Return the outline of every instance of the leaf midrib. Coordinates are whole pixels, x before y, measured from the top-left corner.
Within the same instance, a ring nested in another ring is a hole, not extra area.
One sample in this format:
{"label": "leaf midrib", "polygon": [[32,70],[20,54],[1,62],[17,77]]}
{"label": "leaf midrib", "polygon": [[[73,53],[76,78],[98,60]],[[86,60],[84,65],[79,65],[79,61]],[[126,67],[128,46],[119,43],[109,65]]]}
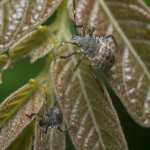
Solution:
{"label": "leaf midrib", "polygon": [[[83,82],[83,79],[81,75],[80,69],[78,69],[78,73],[76,75],[79,80],[79,82],[81,86],[81,88],[83,92],[83,94],[85,98],[85,100],[87,104],[88,110],[91,116],[92,120],[93,123],[98,134],[99,140],[104,150],[106,150],[103,140],[103,139],[99,130],[97,122],[95,120],[95,116],[90,104],[90,101],[87,95],[89,94],[86,92],[85,86]],[[71,33],[69,31],[67,32],[66,30],[66,35],[68,36],[65,36],[65,40],[68,41],[70,41],[71,37]],[[74,64],[76,64],[77,60],[75,56],[72,56],[72,60]],[[74,51],[72,45],[70,45],[72,44],[68,45],[70,52],[73,52]]]}

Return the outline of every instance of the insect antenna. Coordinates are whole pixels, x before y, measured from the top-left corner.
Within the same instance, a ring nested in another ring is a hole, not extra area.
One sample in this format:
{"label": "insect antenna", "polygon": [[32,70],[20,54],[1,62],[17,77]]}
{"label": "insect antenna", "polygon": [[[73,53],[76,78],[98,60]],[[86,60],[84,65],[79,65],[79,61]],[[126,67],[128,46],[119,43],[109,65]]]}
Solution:
{"label": "insect antenna", "polygon": [[56,100],[53,106],[54,107],[55,107],[58,101],[59,100],[64,98],[69,94],[62,96],[57,99]]}
{"label": "insect antenna", "polygon": [[82,27],[83,27],[83,38],[85,35],[85,28],[87,28],[83,25],[76,25],[76,15],[75,4],[75,0],[73,0],[73,4],[74,12],[73,10],[74,16],[74,21],[73,19],[74,26],[76,33],[76,35],[78,35],[77,30],[77,28]]}
{"label": "insect antenna", "polygon": [[39,121],[40,121],[40,119],[34,119],[32,120]]}
{"label": "insect antenna", "polygon": [[64,42],[60,44],[56,49],[57,50],[62,46],[65,44],[68,44],[66,43],[77,45],[74,43],[68,42]]}
{"label": "insect antenna", "polygon": [[74,12],[73,10],[74,16],[74,21],[73,19],[74,27],[77,35],[76,21],[76,17],[75,4],[75,0],[73,0],[73,4]]}

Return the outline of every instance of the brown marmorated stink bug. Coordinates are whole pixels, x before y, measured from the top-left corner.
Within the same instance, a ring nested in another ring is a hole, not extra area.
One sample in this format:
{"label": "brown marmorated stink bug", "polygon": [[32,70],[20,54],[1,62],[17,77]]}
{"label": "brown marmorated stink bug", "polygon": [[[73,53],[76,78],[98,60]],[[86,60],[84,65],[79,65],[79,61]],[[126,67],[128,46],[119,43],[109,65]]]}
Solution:
{"label": "brown marmorated stink bug", "polygon": [[[64,59],[69,57],[80,52],[82,52],[83,53],[78,61],[78,62],[74,68],[70,72],[69,78],[71,74],[71,72],[76,71],[84,55],[86,56],[90,63],[89,66],[89,68],[94,78],[100,89],[104,95],[106,99],[107,99],[106,95],[97,78],[92,69],[91,65],[98,69],[102,71],[108,71],[113,65],[115,61],[115,54],[114,49],[112,43],[107,39],[111,37],[113,40],[116,46],[118,46],[118,45],[113,35],[108,35],[103,37],[99,37],[93,36],[93,34],[95,27],[92,27],[89,34],[87,36],[85,33],[85,28],[87,28],[83,25],[76,25],[76,15],[75,4],[75,0],[73,0],[74,16],[74,21],[73,19],[74,26],[76,33],[72,38],[71,41],[74,43],[68,42],[63,42],[63,43],[59,45],[57,49],[61,47],[63,45],[67,43],[73,44],[78,46],[80,49],[66,56],[61,56],[54,59]],[[78,35],[77,30],[78,27],[82,27],[83,29],[83,34]]]}
{"label": "brown marmorated stink bug", "polygon": [[[45,96],[43,93],[44,98],[45,108],[46,108],[47,114],[44,116],[40,115],[37,113],[33,113],[29,115],[26,114],[27,117],[31,118],[36,115],[42,118],[41,120],[39,119],[32,119],[38,121],[39,121],[39,125],[43,128],[40,130],[41,138],[41,146],[42,144],[43,139],[42,137],[42,133],[46,133],[45,134],[47,133],[47,129],[50,128],[57,128],[59,131],[64,132],[68,131],[72,126],[72,125],[70,126],[66,129],[65,130],[61,128],[62,123],[63,119],[63,115],[61,111],[56,107],[55,107],[58,101],[59,100],[66,97],[67,95],[60,97],[57,99],[56,100],[53,106],[50,110],[48,110],[46,101]],[[45,132],[44,130],[45,127]]]}

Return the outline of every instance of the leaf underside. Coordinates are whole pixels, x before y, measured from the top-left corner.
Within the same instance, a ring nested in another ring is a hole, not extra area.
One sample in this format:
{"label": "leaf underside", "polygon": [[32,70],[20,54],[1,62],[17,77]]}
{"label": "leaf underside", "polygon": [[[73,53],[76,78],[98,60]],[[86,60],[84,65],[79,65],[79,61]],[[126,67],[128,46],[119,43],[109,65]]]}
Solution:
{"label": "leaf underside", "polygon": [[32,120],[25,115],[28,114],[28,115],[34,112],[37,113],[40,109],[43,104],[43,96],[44,90],[43,86],[38,86],[40,87],[36,88],[36,83],[32,83],[34,84],[28,84],[24,86],[17,91],[11,95],[1,104],[0,111],[1,127],[0,130],[0,145],[1,145],[0,149],[2,149],[2,150],[9,146],[10,144],[18,135],[24,128],[24,127],[28,125]]}
{"label": "leaf underside", "polygon": [[32,146],[34,131],[34,122],[32,121],[19,135],[9,146],[9,147],[5,149],[7,150],[20,150],[21,147],[21,150],[31,150]]}
{"label": "leaf underside", "polygon": [[[73,62],[69,57],[68,59],[53,61],[51,67],[52,78],[57,95],[60,96],[64,95],[68,93],[68,95],[65,99],[60,101],[63,111],[64,117],[68,126],[73,125],[74,127],[69,130],[72,139],[75,146],[78,150],[85,149],[93,149],[97,150],[102,149],[106,150],[107,149],[115,149],[126,150],[127,147],[117,115],[110,101],[109,96],[107,101],[97,85],[89,69],[87,60],[84,59],[75,73],[72,73],[70,80],[68,77],[71,69],[73,69]],[[57,57],[61,55],[66,55],[68,51],[66,47],[62,47],[55,55]],[[76,61],[80,58],[72,56]],[[108,97],[107,93],[106,94]]]}
{"label": "leaf underside", "polygon": [[[76,15],[77,25],[84,24],[88,28],[92,26],[96,27],[94,34],[103,36],[111,34],[115,37],[117,43],[122,44],[124,43],[124,37],[127,38],[128,42],[133,46],[133,50],[130,46],[126,47],[125,44],[116,49],[116,60],[115,64],[110,71],[104,73],[107,79],[119,97],[129,113],[138,124],[145,127],[150,127],[150,66],[150,50],[149,52],[150,46],[150,35],[149,37],[150,29],[149,27],[150,23],[150,11],[148,7],[142,1],[132,0],[133,1],[127,0],[121,0],[123,1],[117,0],[113,1],[107,0],[103,1],[107,6],[109,10],[114,17],[115,18],[114,22],[118,23],[119,29],[114,27],[108,19],[111,16],[106,16],[103,10],[104,5],[100,6],[98,1],[88,0],[76,0]],[[68,6],[70,13],[71,17],[73,18],[72,0],[68,1]],[[120,28],[125,36],[119,35],[118,36],[117,32]],[[113,40],[110,38],[111,42]],[[82,30],[79,31],[82,33]]]}
{"label": "leaf underside", "polygon": [[0,2],[0,54],[4,52],[6,50],[14,43],[18,41],[18,39],[20,39],[26,34],[33,29],[38,25],[44,22],[49,16],[53,14],[53,13],[59,5],[61,1],[62,0],[47,0],[49,1],[41,0],[31,0],[27,1],[19,0],[13,0],[7,1],[3,0],[1,1]]}

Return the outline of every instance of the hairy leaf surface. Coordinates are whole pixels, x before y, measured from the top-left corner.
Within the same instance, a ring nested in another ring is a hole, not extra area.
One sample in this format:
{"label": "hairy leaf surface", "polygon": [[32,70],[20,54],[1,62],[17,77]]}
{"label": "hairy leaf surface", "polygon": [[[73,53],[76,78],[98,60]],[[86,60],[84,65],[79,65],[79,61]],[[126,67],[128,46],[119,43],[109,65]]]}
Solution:
{"label": "hairy leaf surface", "polygon": [[36,61],[37,59],[42,57],[46,55],[53,47],[56,40],[55,36],[51,35],[48,27],[45,26],[43,30],[41,31],[39,31],[35,30],[28,34],[23,38],[19,41],[12,47],[11,48],[9,52],[10,54],[11,62],[13,62],[19,59],[23,58],[29,54],[30,58],[31,56],[31,61],[32,63]]}
{"label": "hairy leaf surface", "polygon": [[[61,96],[69,93],[65,100],[61,100],[60,102],[63,109],[63,113],[68,126],[73,124],[74,128],[70,129],[70,134],[74,144],[78,150],[85,149],[92,149],[96,150],[103,149],[103,150],[110,149],[127,150],[127,145],[116,113],[109,98],[105,89],[104,88],[108,100],[105,99],[103,94],[96,83],[89,69],[87,60],[84,59],[75,73],[72,73],[71,79],[68,77],[71,69],[73,69],[74,65],[73,60],[77,63],[78,57],[72,57],[73,59],[70,58],[62,60],[60,59],[53,61],[51,69],[53,82],[57,95]],[[61,49],[57,51],[56,56],[57,57],[61,55],[67,55],[68,51],[67,51],[66,47],[62,47]]]}
{"label": "hairy leaf surface", "polygon": [[9,146],[9,145],[18,135],[29,122],[31,122],[31,119],[26,116],[26,114],[30,114],[33,112],[37,113],[41,107],[43,103],[43,98],[44,88],[43,86],[39,86],[37,89],[37,83],[36,81],[34,82],[26,85],[21,88],[17,91],[11,95],[1,104],[0,109],[0,145],[1,145],[0,149],[2,149],[2,150]]}
{"label": "hairy leaf surface", "polygon": [[4,50],[8,49],[11,45],[26,34],[33,29],[38,25],[44,22],[55,10],[59,5],[61,1],[62,0],[47,0],[49,1],[41,0],[31,0],[27,1],[21,0],[8,0],[10,1],[1,0],[0,3],[0,54],[4,52]]}
{"label": "hairy leaf surface", "polygon": [[7,150],[21,150],[19,149],[24,150],[31,150],[32,146],[34,131],[34,122],[32,121],[19,135],[15,140],[15,141],[12,142],[8,148],[5,149]]}
{"label": "hairy leaf surface", "polygon": [[[137,123],[141,125],[146,127],[150,127],[150,64],[150,50],[150,35],[149,37],[150,29],[150,11],[148,7],[142,1],[132,0],[133,1],[127,0],[117,0],[113,1],[107,0],[99,0],[95,1],[91,0],[77,0],[76,3],[76,20],[79,25],[83,24],[88,27],[95,26],[96,28],[94,33],[98,35],[104,36],[109,34],[113,34],[116,40],[120,44],[124,44],[124,47],[120,47],[118,51],[116,48],[116,60],[115,64],[110,71],[105,73],[106,77],[125,106],[127,110]],[[70,11],[71,16],[73,15],[72,10],[72,0],[70,0],[68,4]]]}

